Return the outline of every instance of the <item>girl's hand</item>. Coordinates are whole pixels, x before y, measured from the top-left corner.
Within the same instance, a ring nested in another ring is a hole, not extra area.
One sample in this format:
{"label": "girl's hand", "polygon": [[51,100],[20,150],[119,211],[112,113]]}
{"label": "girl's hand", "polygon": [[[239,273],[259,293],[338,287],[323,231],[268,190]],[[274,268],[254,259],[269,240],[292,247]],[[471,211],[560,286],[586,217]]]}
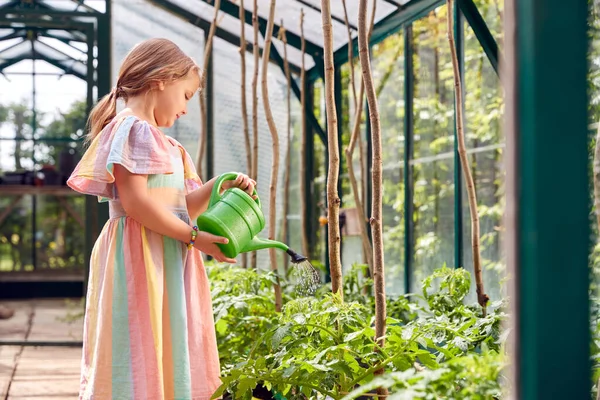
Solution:
{"label": "girl's hand", "polygon": [[243,190],[255,199],[258,197],[253,193],[257,184],[255,181],[245,174],[240,173],[235,180],[224,181],[221,187],[223,191],[235,187],[237,187]]}
{"label": "girl's hand", "polygon": [[235,259],[229,258],[224,255],[219,248],[216,243],[226,244],[228,243],[228,239],[224,237],[217,236],[206,232],[199,231],[195,242],[194,247],[204,253],[214,258],[216,261],[224,263],[225,262],[234,264],[237,262]]}

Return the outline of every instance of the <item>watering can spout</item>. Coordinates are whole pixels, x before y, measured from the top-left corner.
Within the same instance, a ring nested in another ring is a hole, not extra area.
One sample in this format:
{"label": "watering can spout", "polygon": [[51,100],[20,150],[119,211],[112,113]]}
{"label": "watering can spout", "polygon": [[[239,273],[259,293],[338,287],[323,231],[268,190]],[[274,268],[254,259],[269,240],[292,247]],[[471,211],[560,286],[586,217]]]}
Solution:
{"label": "watering can spout", "polygon": [[270,248],[277,248],[287,252],[289,247],[283,243],[274,240],[262,239],[258,237],[254,237],[242,250],[242,252],[248,252],[260,250]]}

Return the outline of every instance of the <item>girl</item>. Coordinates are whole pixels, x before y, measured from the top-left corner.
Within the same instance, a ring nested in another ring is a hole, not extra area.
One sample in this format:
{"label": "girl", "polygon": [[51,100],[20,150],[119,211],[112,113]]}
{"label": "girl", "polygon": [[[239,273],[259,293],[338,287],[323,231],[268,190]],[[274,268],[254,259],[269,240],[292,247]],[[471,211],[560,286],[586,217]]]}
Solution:
{"label": "girl", "polygon": [[[178,142],[162,133],[158,127],[171,127],[175,120],[186,114],[186,104],[200,87],[200,68],[173,43],[164,39],[151,39],[135,46],[126,57],[120,70],[116,87],[92,110],[89,120],[91,145],[69,179],[68,185],[78,192],[98,196],[100,201],[109,201],[110,219],[104,227],[92,251],[85,319],[80,398],[101,400],[112,399],[158,400],[167,399],[209,399],[220,384],[219,365],[209,285],[202,261],[201,251],[221,262],[236,262],[222,254],[215,243],[227,243],[227,239],[200,232],[190,225],[207,207],[214,181],[202,185],[189,155]],[[229,183],[225,188],[236,186],[252,194],[256,183],[241,173],[236,180]],[[126,102],[126,108],[116,116],[116,101],[120,98]]]}

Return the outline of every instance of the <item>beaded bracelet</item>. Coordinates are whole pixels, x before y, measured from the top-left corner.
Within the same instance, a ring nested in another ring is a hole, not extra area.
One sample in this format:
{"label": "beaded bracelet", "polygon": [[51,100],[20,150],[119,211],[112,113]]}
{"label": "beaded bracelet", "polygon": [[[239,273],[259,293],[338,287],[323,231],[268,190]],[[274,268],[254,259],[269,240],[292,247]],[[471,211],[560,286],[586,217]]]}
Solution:
{"label": "beaded bracelet", "polygon": [[193,229],[191,233],[191,238],[190,243],[187,244],[188,250],[189,250],[194,246],[198,233],[198,228],[197,226],[193,226]]}

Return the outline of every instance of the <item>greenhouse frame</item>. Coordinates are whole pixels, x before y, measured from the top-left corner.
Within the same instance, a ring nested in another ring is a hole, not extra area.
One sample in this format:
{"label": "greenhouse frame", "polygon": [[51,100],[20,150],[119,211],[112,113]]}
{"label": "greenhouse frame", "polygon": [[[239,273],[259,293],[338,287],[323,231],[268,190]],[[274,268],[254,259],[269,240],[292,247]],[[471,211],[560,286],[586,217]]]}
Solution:
{"label": "greenhouse frame", "polygon": [[[496,1],[456,0],[454,34],[466,101],[469,156],[480,171],[474,173],[482,211],[486,281],[492,299],[508,294],[511,301],[512,399],[589,399],[591,383],[590,338],[590,283],[598,277],[591,277],[589,264],[595,233],[590,229],[592,189],[590,183],[590,89],[587,82],[591,42],[587,30],[592,6],[580,1],[568,6],[556,0],[504,0],[502,11]],[[419,290],[419,281],[443,264],[473,271],[467,194],[459,160],[452,77],[442,72],[451,62],[445,31],[446,0],[377,0],[370,46],[373,67],[379,80],[384,146],[384,213],[387,292],[394,297]],[[120,61],[133,44],[147,37],[164,36],[175,41],[200,63],[215,14],[212,0],[0,0],[0,75],[7,79],[20,73],[11,68],[26,60],[43,61],[58,70],[57,75],[70,75],[86,82],[85,113],[114,86]],[[293,75],[289,88],[293,97],[292,136],[281,143],[282,162],[286,146],[298,149],[302,122],[306,127],[307,148],[305,160],[292,154],[290,205],[286,217],[290,227],[284,241],[299,247],[303,219],[312,259],[323,262],[326,277],[329,270],[327,230],[318,224],[324,210],[328,144],[323,83],[325,76],[320,0],[277,0],[269,74],[275,116],[282,137],[288,114],[285,108],[287,62]],[[83,294],[91,250],[108,216],[108,207],[91,197],[75,196],[65,187],[0,185],[0,234],[9,237],[1,225],[20,209],[28,209],[29,216],[13,222],[27,230],[30,243],[20,256],[21,268],[3,268],[10,246],[0,240],[0,297],[18,297],[31,290],[54,295],[61,290]],[[206,76],[207,135],[202,178],[233,170],[243,171],[246,167],[239,115],[239,47],[244,47],[249,60],[252,55],[252,3],[247,0],[242,14],[239,1],[221,0]],[[349,141],[353,112],[349,77],[358,63],[357,0],[348,0],[348,32],[341,0],[332,1],[334,80],[341,162],[339,188],[341,206],[350,220],[354,205],[343,152]],[[46,253],[43,231],[47,218],[38,216],[48,198],[55,198],[84,232],[63,272]],[[24,164],[39,168],[58,146],[80,150],[85,143],[82,133],[44,137],[36,121],[36,62],[32,62],[31,134],[0,136],[0,150],[6,142],[30,155]],[[195,103],[188,118],[169,130],[193,155],[197,151],[201,121],[199,105]],[[345,272],[363,259],[358,234],[342,236],[342,259]],[[271,155],[259,159],[259,191],[267,215]],[[269,0],[259,0],[260,53],[264,50]],[[361,126],[366,160],[372,157],[368,106]],[[371,211],[372,182],[369,169],[362,180],[367,217]],[[270,151],[270,136],[262,114],[259,144]],[[300,9],[305,15],[305,54],[300,29]],[[307,94],[306,112],[302,116],[299,106],[302,91]],[[245,17],[246,44],[240,40],[241,14]],[[303,87],[298,76],[304,63],[308,83]],[[308,189],[302,199],[298,188],[301,178]],[[499,285],[506,274],[511,280],[508,289]],[[307,175],[300,177],[297,167],[304,162]],[[71,55],[55,43],[70,47],[78,56]],[[307,207],[304,216],[299,212],[302,201]],[[349,53],[357,58],[351,68]]]}

